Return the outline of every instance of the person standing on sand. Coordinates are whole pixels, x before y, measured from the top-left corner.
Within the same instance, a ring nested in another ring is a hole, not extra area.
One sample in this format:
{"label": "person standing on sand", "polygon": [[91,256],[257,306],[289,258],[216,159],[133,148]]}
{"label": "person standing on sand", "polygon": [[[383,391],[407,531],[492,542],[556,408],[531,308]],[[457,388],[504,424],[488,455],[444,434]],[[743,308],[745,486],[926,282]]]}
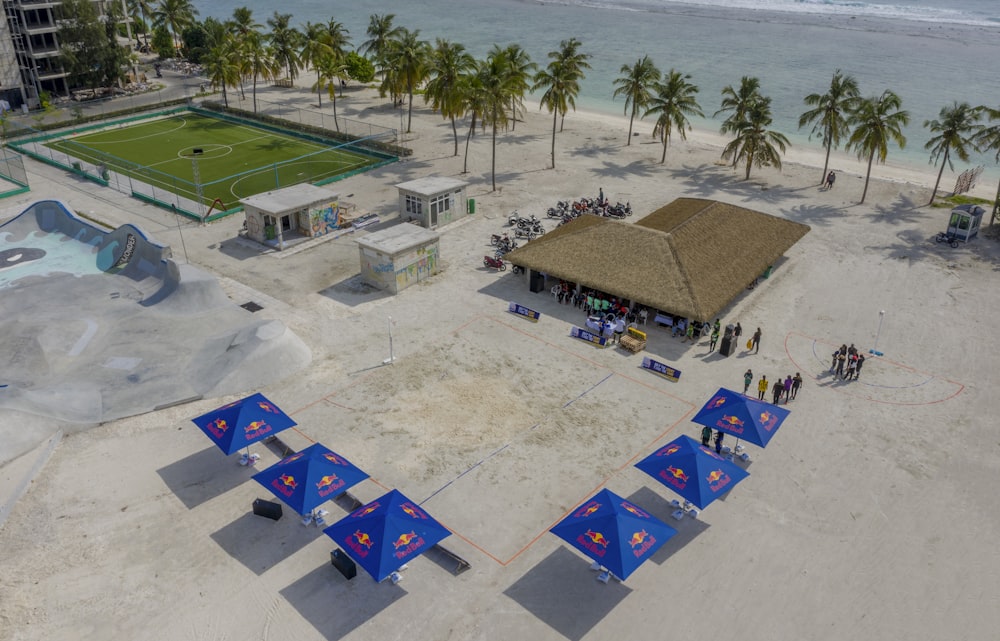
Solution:
{"label": "person standing on sand", "polygon": [[858,380],[864,361],[865,361],[865,357],[863,354],[859,353],[856,367],[854,375],[854,380]]}
{"label": "person standing on sand", "polygon": [[755,354],[759,352],[759,346],[762,333],[761,328],[758,327],[753,335],[751,340],[753,342],[751,346],[754,350]]}
{"label": "person standing on sand", "polygon": [[724,433],[720,430],[716,432],[715,441],[715,450],[717,454],[721,455],[722,449],[722,445],[724,437]]}
{"label": "person standing on sand", "polygon": [[742,334],[742,330],[741,323],[737,322],[733,332],[733,338],[737,346],[740,342],[740,338]]}
{"label": "person standing on sand", "polygon": [[714,352],[719,338],[719,330],[717,327],[712,330],[710,341],[710,352]]}
{"label": "person standing on sand", "polygon": [[780,399],[784,389],[780,376],[775,382],[772,389],[773,400],[773,404],[777,405],[780,403]]}
{"label": "person standing on sand", "polygon": [[792,381],[791,396],[789,397],[793,400],[796,398],[798,391],[802,384],[803,380],[798,371]]}
{"label": "person standing on sand", "polygon": [[836,179],[835,173],[831,170],[828,174],[826,179],[825,186],[826,191],[832,189]]}
{"label": "person standing on sand", "polygon": [[752,371],[749,367],[744,376],[744,395],[746,395],[751,384],[753,379],[753,375]]}
{"label": "person standing on sand", "polygon": [[787,375],[783,385],[784,396],[786,405],[790,399],[791,392],[793,381],[791,375]]}
{"label": "person standing on sand", "polygon": [[708,447],[712,437],[713,432],[712,428],[708,426],[704,426],[701,433],[701,441],[703,446]]}
{"label": "person standing on sand", "polygon": [[765,375],[762,375],[758,383],[758,399],[763,401],[766,393],[769,388],[769,385]]}

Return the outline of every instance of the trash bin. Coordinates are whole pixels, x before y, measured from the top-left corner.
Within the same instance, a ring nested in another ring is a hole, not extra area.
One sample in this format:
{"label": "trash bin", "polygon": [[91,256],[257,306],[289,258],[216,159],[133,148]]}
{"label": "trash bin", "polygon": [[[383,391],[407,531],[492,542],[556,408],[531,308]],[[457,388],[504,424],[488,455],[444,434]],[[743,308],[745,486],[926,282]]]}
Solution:
{"label": "trash bin", "polygon": [[265,237],[267,240],[271,240],[275,239],[275,225],[267,225],[264,229],[265,233]]}
{"label": "trash bin", "polygon": [[731,335],[727,335],[722,338],[719,349],[719,353],[724,356],[729,356],[733,353],[735,345],[735,340]]}
{"label": "trash bin", "polygon": [[768,266],[766,270],[765,270],[763,274],[763,278],[767,279],[771,275],[773,268],[773,266]]}
{"label": "trash bin", "polygon": [[469,199],[468,200],[468,213],[471,214],[475,214],[476,210],[475,209],[475,200],[471,198]]}

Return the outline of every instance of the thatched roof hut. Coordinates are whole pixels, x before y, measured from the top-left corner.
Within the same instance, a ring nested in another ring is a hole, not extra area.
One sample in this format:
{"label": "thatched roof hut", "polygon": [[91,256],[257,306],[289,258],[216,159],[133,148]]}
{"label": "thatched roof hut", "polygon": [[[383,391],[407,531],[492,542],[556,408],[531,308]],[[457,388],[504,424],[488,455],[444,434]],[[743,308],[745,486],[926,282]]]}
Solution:
{"label": "thatched roof hut", "polygon": [[716,317],[754,278],[762,273],[810,230],[806,225],[722,202],[701,199],[681,198],[631,224],[590,215],[582,216],[509,253],[506,258],[513,264],[602,291],[652,308],[698,320],[709,320]]}

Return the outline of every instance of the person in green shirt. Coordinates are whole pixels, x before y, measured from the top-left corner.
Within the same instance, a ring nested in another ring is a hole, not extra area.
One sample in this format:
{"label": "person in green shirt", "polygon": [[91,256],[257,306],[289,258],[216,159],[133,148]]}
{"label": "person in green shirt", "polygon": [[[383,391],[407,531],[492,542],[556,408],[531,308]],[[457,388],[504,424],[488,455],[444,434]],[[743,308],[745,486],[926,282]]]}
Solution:
{"label": "person in green shirt", "polygon": [[751,384],[753,380],[753,375],[752,370],[748,368],[744,375],[744,395],[746,395]]}

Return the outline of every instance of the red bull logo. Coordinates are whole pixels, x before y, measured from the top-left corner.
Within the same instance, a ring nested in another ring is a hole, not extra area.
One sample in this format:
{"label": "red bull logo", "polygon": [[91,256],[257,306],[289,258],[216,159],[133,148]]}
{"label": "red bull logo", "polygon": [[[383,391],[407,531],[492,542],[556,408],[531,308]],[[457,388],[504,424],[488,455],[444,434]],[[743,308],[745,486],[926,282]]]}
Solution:
{"label": "red bull logo", "polygon": [[294,476],[287,474],[283,474],[272,480],[272,488],[277,492],[286,497],[288,497],[292,495],[298,486],[298,484]]}
{"label": "red bull logo", "polygon": [[328,496],[341,488],[345,485],[345,481],[333,474],[321,477],[316,484],[317,492],[319,496],[324,497]]}
{"label": "red bull logo", "polygon": [[585,532],[578,536],[577,541],[582,547],[598,557],[603,557],[606,553],[609,542],[602,532],[596,532],[589,529]]}
{"label": "red bull logo", "polygon": [[207,424],[207,428],[214,436],[218,438],[224,435],[228,428],[228,423],[223,419],[219,418]]}
{"label": "red bull logo", "polygon": [[411,502],[405,502],[400,505],[401,510],[412,518],[417,519],[425,520],[429,518],[425,512]]}
{"label": "red bull logo", "polygon": [[424,546],[425,543],[423,539],[413,531],[402,534],[393,542],[394,549],[393,556],[398,559],[402,559],[412,554]]}
{"label": "red bull logo", "polygon": [[712,471],[707,475],[706,480],[711,491],[715,493],[718,492],[731,483],[731,477],[720,469]]}
{"label": "red bull logo", "polygon": [[671,485],[679,489],[683,489],[690,478],[682,468],[671,466],[669,466],[660,472],[660,476],[665,480],[668,485]]}
{"label": "red bull logo", "polygon": [[576,511],[573,516],[576,518],[582,518],[589,517],[600,509],[601,505],[599,502],[591,501]]}
{"label": "red bull logo", "polygon": [[380,504],[376,501],[359,509],[350,516],[357,518],[365,516],[373,512],[379,508]]}
{"label": "red bull logo", "polygon": [[255,439],[271,431],[271,426],[265,422],[261,421],[251,421],[245,428],[245,437],[248,439]]}
{"label": "red bull logo", "polygon": [[676,444],[670,444],[657,452],[657,456],[668,456],[673,454],[680,450],[680,446]]}
{"label": "red bull logo", "polygon": [[621,502],[621,507],[635,516],[642,518],[651,518],[649,514],[644,511],[633,504],[625,501]]}
{"label": "red bull logo", "polygon": [[258,402],[258,407],[263,411],[270,413],[276,414],[280,413],[278,409],[273,405],[267,402]]}
{"label": "red bull logo", "polygon": [[334,464],[344,466],[348,465],[346,460],[333,453],[324,453],[323,456],[326,460]]}
{"label": "red bull logo", "polygon": [[279,463],[279,465],[286,465],[302,458],[304,454],[300,452],[291,455],[283,459]]}
{"label": "red bull logo", "polygon": [[761,428],[769,432],[776,426],[778,420],[777,416],[768,411],[763,411],[760,415],[759,420],[761,424]]}
{"label": "red bull logo", "polygon": [[717,426],[725,428],[729,432],[733,434],[742,434],[744,426],[744,421],[735,416],[725,415],[718,421]]}
{"label": "red bull logo", "polygon": [[638,558],[644,554],[656,543],[656,539],[645,530],[643,530],[636,532],[634,532],[629,541],[634,556]]}
{"label": "red bull logo", "polygon": [[359,529],[345,539],[345,545],[351,549],[356,554],[362,558],[366,557],[369,553],[373,545],[373,542],[368,533],[363,532]]}
{"label": "red bull logo", "polygon": [[726,400],[725,396],[717,396],[712,399],[708,404],[706,409],[715,409],[725,404]]}

